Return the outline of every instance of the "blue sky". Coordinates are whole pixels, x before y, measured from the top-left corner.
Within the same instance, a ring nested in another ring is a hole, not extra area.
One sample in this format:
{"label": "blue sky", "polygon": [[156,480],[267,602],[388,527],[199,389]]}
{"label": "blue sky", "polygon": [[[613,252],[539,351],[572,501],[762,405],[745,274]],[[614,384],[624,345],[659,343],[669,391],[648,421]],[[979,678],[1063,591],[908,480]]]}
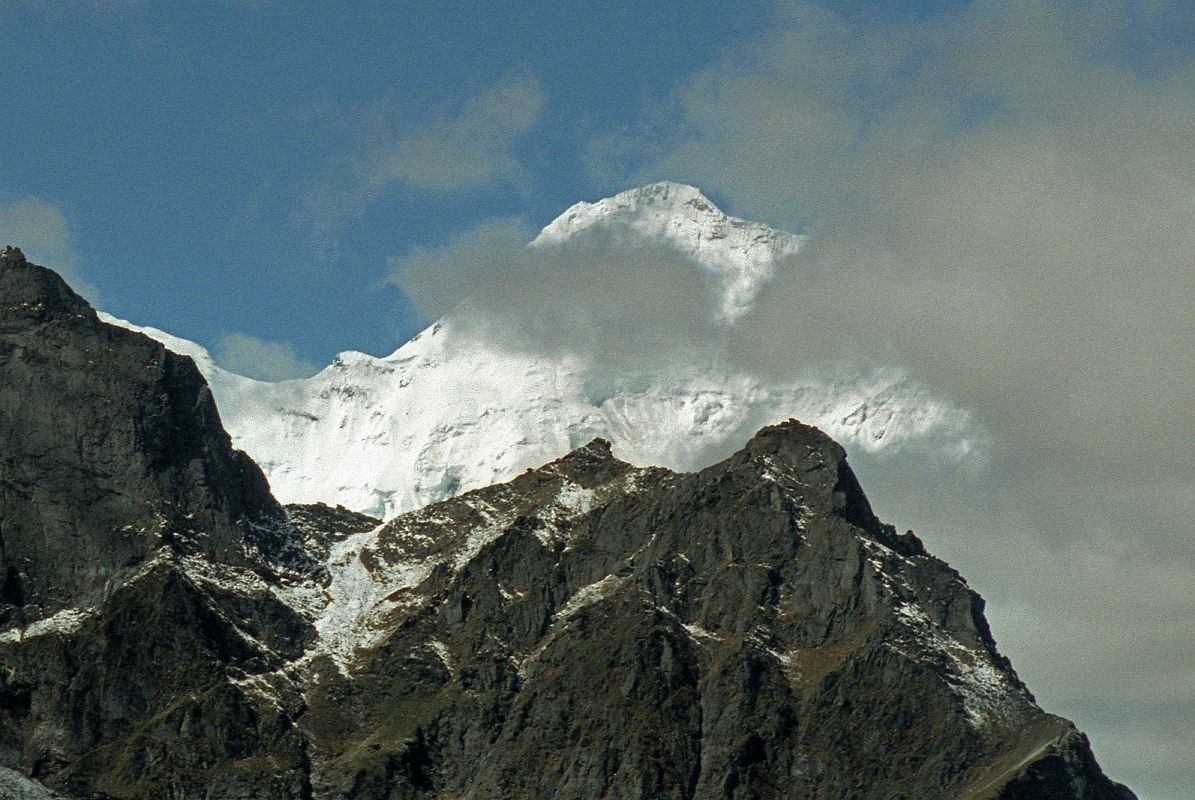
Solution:
{"label": "blue sky", "polygon": [[[695,183],[729,209],[793,228],[802,223],[799,191],[753,204],[752,192],[734,191],[707,168],[657,156],[687,132],[682,93],[700,71],[745,50],[785,18],[786,8],[758,0],[656,4],[647,15],[639,3],[354,3],[349,10],[323,3],[252,2],[168,3],[131,0],[17,0],[0,5],[7,50],[0,88],[7,123],[0,149],[0,206],[36,200],[40,219],[55,213],[49,244],[25,241],[28,250],[90,284],[105,309],[211,345],[233,331],[293,348],[297,360],[318,366],[342,348],[387,353],[426,322],[393,284],[383,283],[386,261],[417,246],[433,246],[486,218],[517,216],[534,229],[575,201],[604,196],[641,180],[666,178]],[[379,154],[410,137],[444,138],[488,92],[500,107],[524,103],[524,118],[510,121],[475,113],[473,124],[490,138],[463,162],[446,145],[430,168],[475,167],[472,177],[387,172]],[[855,1],[823,4],[879,33],[898,21],[927,22],[966,5],[958,2],[875,3]],[[1191,51],[1189,25],[1123,25],[1124,46],[1137,55]],[[985,111],[993,100],[980,94],[969,107]]]}
{"label": "blue sky", "polygon": [[[583,163],[585,144],[603,131],[632,122],[685,76],[737,39],[763,26],[772,13],[765,3],[662,3],[645,18],[639,4],[481,3],[209,3],[3,3],[0,20],[9,47],[0,84],[0,104],[8,121],[0,151],[0,189],[10,202],[32,196],[58,207],[66,221],[83,276],[97,288],[105,309],[211,345],[230,330],[292,343],[302,359],[321,364],[342,348],[385,353],[416,331],[419,321],[394,287],[379,287],[387,256],[438,241],[484,217],[518,214],[543,224],[572,202],[626,187],[592,176]],[[506,80],[532,96],[538,108],[493,146],[491,157],[517,160],[519,169],[438,186],[396,180],[349,203],[343,219],[321,220],[317,196],[350,194],[348,165],[378,143],[456,117],[466,103]]]}
{"label": "blue sky", "polygon": [[[387,353],[426,323],[395,286],[382,283],[387,258],[439,242],[483,219],[516,215],[536,228],[576,201],[604,196],[651,177],[693,182],[699,178],[666,166],[643,170],[638,150],[595,157],[601,142],[633,132],[659,134],[662,144],[684,127],[675,117],[678,90],[694,73],[773,26],[783,9],[762,0],[657,4],[645,15],[642,4],[360,2],[345,8],[325,3],[233,0],[175,3],[128,0],[17,0],[0,5],[0,23],[9,47],[0,83],[0,103],[9,122],[0,151],[0,204],[36,199],[62,215],[55,234],[69,236],[69,247],[25,242],[30,252],[70,272],[69,260],[106,310],[213,346],[233,331],[288,346],[307,365],[323,364],[342,348]],[[532,98],[528,116],[492,142],[480,157],[515,165],[444,183],[391,176],[368,188],[353,184],[373,153],[408,136],[457,124],[467,105],[505,83]],[[882,20],[927,17],[958,2],[874,3],[854,1],[828,4],[846,13]],[[733,205],[714,185],[703,187],[716,201]]]}
{"label": "blue sky", "polygon": [[[924,485],[876,493],[885,516],[912,523],[991,600],[996,633],[1039,698],[1092,733],[1101,761],[1148,800],[1185,800],[1195,794],[1189,765],[1195,760],[1195,543],[1195,422],[1187,401],[1195,391],[1195,5],[1185,0],[975,0],[971,2],[760,2],[610,3],[324,3],[277,0],[9,0],[0,4],[5,56],[0,61],[0,238],[64,273],[109,312],[201,342],[231,367],[279,378],[317,368],[345,348],[387,354],[443,309],[420,298],[467,295],[469,269],[452,270],[459,287],[427,286],[437,275],[403,269],[415,258],[450,265],[484,234],[502,242],[535,231],[572,203],[662,178],[694,184],[730,213],[810,234],[798,263],[781,272],[733,332],[737,367],[777,375],[794,363],[892,363],[971,413],[993,443],[994,468],[978,489],[936,486],[942,506],[920,502]],[[687,310],[674,307],[635,321],[645,343],[658,342]],[[1023,532],[1032,545],[1013,557],[1009,531]],[[901,481],[877,470],[874,484]]]}

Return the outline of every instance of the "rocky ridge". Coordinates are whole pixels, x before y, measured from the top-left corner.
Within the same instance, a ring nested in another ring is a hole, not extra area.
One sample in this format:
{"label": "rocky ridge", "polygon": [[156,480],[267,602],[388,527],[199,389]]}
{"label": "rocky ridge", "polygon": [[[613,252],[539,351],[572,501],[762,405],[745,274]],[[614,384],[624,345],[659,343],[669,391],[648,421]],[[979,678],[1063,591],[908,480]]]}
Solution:
{"label": "rocky ridge", "polygon": [[991,639],[980,599],[954,570],[875,517],[838,444],[818,430],[793,421],[766,427],[729,458],[693,474],[627,464],[600,438],[547,465],[381,523],[343,508],[277,506],[251,462],[232,449],[194,367],[143,336],[103,324],[55,275],[6,252],[0,270],[0,567],[17,576],[0,632],[0,781],[33,797],[98,798],[756,798],[964,798],[968,800],[1130,800],[1132,793],[1102,775],[1083,736],[1070,723],[1041,711]]}

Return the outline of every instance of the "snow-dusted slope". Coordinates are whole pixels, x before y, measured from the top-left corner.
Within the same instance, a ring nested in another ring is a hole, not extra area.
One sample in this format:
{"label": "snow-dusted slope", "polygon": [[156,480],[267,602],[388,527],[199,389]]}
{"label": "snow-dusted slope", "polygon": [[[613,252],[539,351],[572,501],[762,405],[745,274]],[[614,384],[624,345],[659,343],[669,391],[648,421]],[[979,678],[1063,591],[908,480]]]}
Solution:
{"label": "snow-dusted slope", "polygon": [[[202,347],[154,329],[133,327],[194,358],[208,379],[233,440],[262,466],[277,497],[284,502],[326,502],[385,517],[499,481],[558,457],[598,436],[612,440],[620,457],[639,465],[656,464],[682,470],[698,468],[726,455],[763,425],[793,416],[820,427],[849,447],[873,451],[921,440],[962,453],[971,447],[972,426],[966,413],[940,401],[896,371],[798,375],[782,386],[751,377],[696,369],[603,397],[587,396],[585,365],[569,357],[556,359],[500,348],[450,314],[385,358],[348,351],[310,379],[273,383],[256,381],[222,370]],[[674,247],[721,280],[724,290],[719,314],[728,325],[745,312],[779,260],[797,253],[801,238],[724,215],[693,187],[661,182],[600,201],[575,205],[544,229],[533,244],[560,244],[594,226],[618,225]]]}

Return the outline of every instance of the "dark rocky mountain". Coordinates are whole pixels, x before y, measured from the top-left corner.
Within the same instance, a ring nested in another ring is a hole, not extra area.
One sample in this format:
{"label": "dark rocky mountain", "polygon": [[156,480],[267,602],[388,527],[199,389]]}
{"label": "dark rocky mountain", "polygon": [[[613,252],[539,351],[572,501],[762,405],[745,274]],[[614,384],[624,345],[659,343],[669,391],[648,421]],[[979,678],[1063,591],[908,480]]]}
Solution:
{"label": "dark rocky mountain", "polygon": [[0,796],[39,798],[746,798],[1040,800],[1126,800],[1134,794],[1103,776],[1083,736],[1069,722],[1041,711],[993,642],[979,598],[954,570],[874,516],[839,446],[819,431],[792,421],[764,429],[728,460],[692,475],[626,465],[600,440],[516,479],[406,514],[386,524],[337,507],[278,507],[253,463],[231,448],[207,389],[191,362],[132,332],[105,325],[56,275],[7,250],[0,261],[0,568],[4,581],[0,644]]}

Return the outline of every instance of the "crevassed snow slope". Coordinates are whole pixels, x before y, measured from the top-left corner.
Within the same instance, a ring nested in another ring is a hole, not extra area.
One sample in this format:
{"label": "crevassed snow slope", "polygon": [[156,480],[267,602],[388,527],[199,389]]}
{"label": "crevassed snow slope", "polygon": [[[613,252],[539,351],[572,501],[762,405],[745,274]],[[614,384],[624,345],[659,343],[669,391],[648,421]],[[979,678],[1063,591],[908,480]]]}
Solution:
{"label": "crevassed snow slope", "polygon": [[[450,314],[385,358],[347,351],[312,378],[275,383],[251,380],[218,367],[203,347],[159,331],[108,318],[162,341],[169,349],[192,356],[207,378],[234,443],[261,464],[277,497],[284,502],[328,502],[386,518],[468,490],[497,482],[561,456],[599,435],[612,441],[620,458],[640,465],[657,464],[680,470],[696,469],[730,453],[760,426],[793,416],[822,428],[849,447],[872,451],[924,440],[962,455],[972,447],[973,424],[965,412],[939,400],[897,371],[799,375],[780,386],[753,377],[709,371],[659,378],[642,387],[601,398],[587,397],[584,364],[567,357],[554,359],[500,348]],[[543,230],[536,242],[560,243],[592,226],[613,222],[675,247],[722,281],[721,316],[729,325],[748,308],[778,259],[798,252],[801,238],[723,215],[693,187],[661,182],[597,202],[576,204]]]}

